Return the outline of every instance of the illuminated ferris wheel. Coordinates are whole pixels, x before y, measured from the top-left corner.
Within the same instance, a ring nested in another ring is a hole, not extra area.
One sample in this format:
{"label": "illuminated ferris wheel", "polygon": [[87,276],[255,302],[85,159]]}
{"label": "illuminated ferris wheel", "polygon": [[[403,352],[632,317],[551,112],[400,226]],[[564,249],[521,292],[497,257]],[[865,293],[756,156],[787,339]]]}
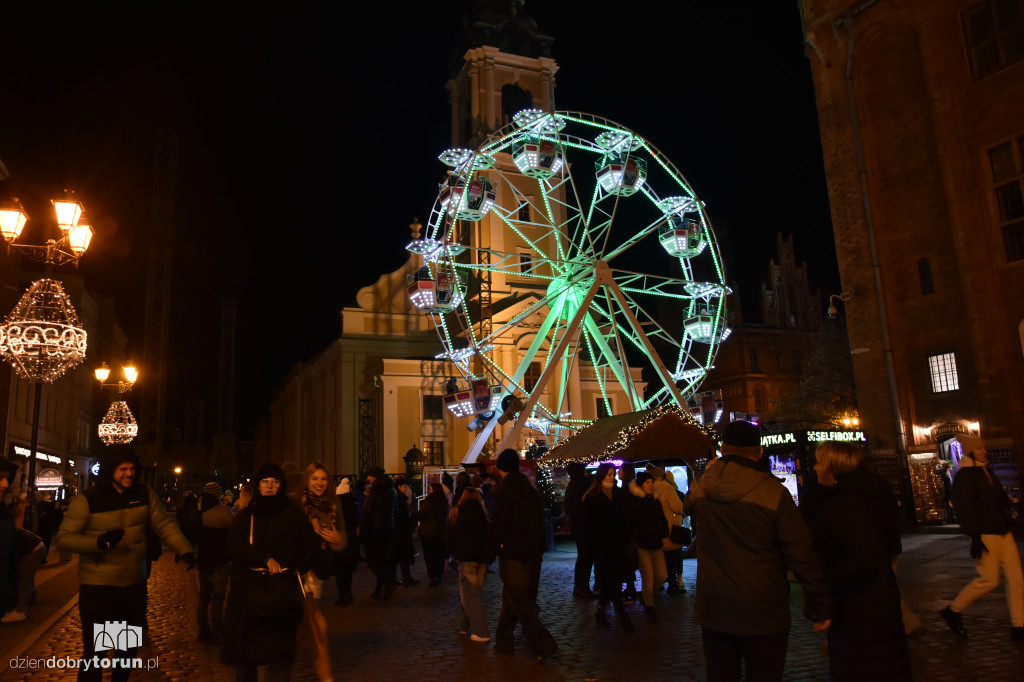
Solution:
{"label": "illuminated ferris wheel", "polygon": [[[423,257],[424,266],[408,283],[412,303],[433,318],[445,350],[437,357],[451,359],[462,378],[449,382],[445,403],[456,415],[484,415],[488,428],[494,428],[490,412],[500,413],[514,397],[524,416],[506,436],[501,447],[513,442],[522,426],[542,430],[555,439],[588,422],[568,412],[574,366],[596,384],[607,414],[640,410],[671,401],[684,406],[712,365],[719,344],[727,334],[724,270],[709,219],[696,193],[670,160],[644,138],[614,122],[584,113],[525,110],[475,149],[451,149],[439,156],[449,167],[423,237],[407,247]],[[613,410],[611,393],[626,397]]]}

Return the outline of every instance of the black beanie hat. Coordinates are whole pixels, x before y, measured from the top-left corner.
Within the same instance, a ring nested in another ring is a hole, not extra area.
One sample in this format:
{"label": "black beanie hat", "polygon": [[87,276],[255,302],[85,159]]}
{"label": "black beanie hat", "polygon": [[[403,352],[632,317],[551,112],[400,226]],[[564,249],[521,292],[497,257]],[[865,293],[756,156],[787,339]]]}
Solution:
{"label": "black beanie hat", "polygon": [[122,463],[132,463],[136,468],[137,474],[141,474],[139,470],[141,467],[141,460],[138,454],[133,447],[127,444],[114,444],[104,448],[100,456],[100,477],[109,480],[113,477],[113,473]]}
{"label": "black beanie hat", "polygon": [[497,468],[501,471],[508,473],[518,470],[520,461],[518,453],[512,449],[506,449],[499,454],[496,463]]}

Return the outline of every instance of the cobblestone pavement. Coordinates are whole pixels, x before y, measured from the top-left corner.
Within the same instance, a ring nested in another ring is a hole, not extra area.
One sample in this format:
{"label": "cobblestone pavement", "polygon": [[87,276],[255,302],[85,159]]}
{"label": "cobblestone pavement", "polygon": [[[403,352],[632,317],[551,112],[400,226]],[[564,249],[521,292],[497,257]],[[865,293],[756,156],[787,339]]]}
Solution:
{"label": "cobblestone pavement", "polygon": [[[557,656],[538,664],[525,641],[518,639],[515,656],[498,655],[490,643],[475,643],[455,629],[459,601],[456,574],[448,572],[441,587],[400,587],[388,603],[371,600],[372,577],[364,565],[356,574],[354,605],[334,607],[334,591],[326,588],[321,605],[328,618],[335,679],[380,682],[395,680],[515,680],[575,682],[589,680],[699,680],[705,677],[698,627],[691,618],[696,561],[686,560],[685,575],[689,593],[655,596],[661,622],[648,624],[639,605],[631,607],[637,634],[624,634],[611,614],[611,626],[596,626],[593,617],[594,601],[571,598],[574,551],[571,543],[560,543],[557,550],[545,556],[540,595],[543,619],[560,645]],[[940,682],[967,680],[1018,682],[1024,677],[1024,646],[1010,642],[1007,608],[1001,587],[975,603],[964,616],[970,642],[961,641],[948,631],[937,613],[974,574],[966,537],[958,535],[914,534],[905,536],[900,578],[906,600],[925,622],[921,631],[909,641],[916,679]],[[154,648],[146,657],[159,657],[156,670],[133,672],[132,680],[234,680],[233,672],[219,663],[217,646],[196,643],[193,616],[195,600],[194,577],[165,554],[150,581],[150,622]],[[820,638],[800,615],[800,589],[794,586],[791,602],[794,624],[788,650],[786,680],[799,681],[829,680]],[[75,656],[81,651],[81,631],[76,605],[55,621],[22,655],[27,659]],[[74,592],[75,572],[47,581],[40,591],[40,608],[53,608],[60,601],[58,586]],[[0,675],[1,680],[71,680],[75,675],[66,671],[11,670]],[[500,579],[488,575],[484,596],[493,629],[500,605]],[[293,680],[315,681],[309,648],[301,648]],[[0,652],[9,652],[14,640],[5,624],[0,631]],[[413,573],[421,578],[422,564],[416,565]]]}

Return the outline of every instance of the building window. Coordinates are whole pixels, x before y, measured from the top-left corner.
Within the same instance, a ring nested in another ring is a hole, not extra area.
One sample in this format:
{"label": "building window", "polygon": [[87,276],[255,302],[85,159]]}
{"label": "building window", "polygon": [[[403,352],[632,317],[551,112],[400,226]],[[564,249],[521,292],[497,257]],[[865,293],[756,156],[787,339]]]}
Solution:
{"label": "building window", "polygon": [[756,346],[752,346],[749,348],[750,366],[752,372],[760,372],[759,362],[758,357],[758,351]]}
{"label": "building window", "polygon": [[934,287],[931,267],[929,258],[925,257],[918,260],[918,266],[920,286],[922,295],[926,295],[934,293]]}
{"label": "building window", "polygon": [[930,356],[928,359],[933,393],[953,391],[959,389],[955,356],[954,352],[945,354]]}
{"label": "building window", "polygon": [[538,381],[541,375],[541,363],[536,361],[530,363],[524,376],[523,381],[524,388],[527,393],[532,392]]}
{"label": "building window", "polygon": [[[596,418],[598,419],[609,416],[608,404],[606,404],[604,396],[598,395],[595,400],[596,408]],[[608,403],[611,403],[611,397],[608,398]]]}
{"label": "building window", "polygon": [[424,441],[422,451],[426,459],[426,464],[431,465],[444,466],[444,441]]}
{"label": "building window", "polygon": [[442,396],[438,395],[422,395],[422,421],[439,421],[443,420],[443,407]]}
{"label": "building window", "polygon": [[531,218],[530,206],[529,203],[524,203],[518,210],[518,220],[521,222],[530,222]]}
{"label": "building window", "polygon": [[977,80],[997,72],[1024,59],[1024,11],[1021,0],[984,0],[965,11],[961,17],[966,47],[972,79]]}
{"label": "building window", "polygon": [[529,272],[532,266],[532,259],[531,254],[527,251],[519,251],[519,271],[523,273]]}
{"label": "building window", "polygon": [[1024,182],[1024,164],[1020,160],[1024,154],[1024,136],[1013,142],[1007,142],[988,150],[998,214],[1003,236],[1004,246],[1008,263],[1024,259]]}

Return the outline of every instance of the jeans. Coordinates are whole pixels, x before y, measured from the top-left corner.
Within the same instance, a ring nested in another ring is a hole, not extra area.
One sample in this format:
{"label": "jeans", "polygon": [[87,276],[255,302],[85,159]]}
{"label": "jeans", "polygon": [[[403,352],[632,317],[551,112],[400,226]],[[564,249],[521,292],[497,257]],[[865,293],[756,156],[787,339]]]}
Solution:
{"label": "jeans", "polygon": [[1002,535],[988,534],[981,535],[982,541],[987,549],[974,563],[979,576],[962,589],[950,606],[952,611],[960,613],[976,600],[999,585],[1001,567],[1006,577],[1006,595],[1012,627],[1024,626],[1024,580],[1019,552],[1011,532]]}
{"label": "jeans", "polygon": [[654,607],[654,589],[665,582],[666,574],[665,554],[661,548],[651,550],[638,548],[639,569],[642,577],[642,593],[645,607]]}
{"label": "jeans", "polygon": [[220,633],[222,624],[224,604],[227,588],[230,564],[227,563],[219,567],[207,569],[199,569],[198,574],[199,588],[197,606],[197,621],[200,634],[209,633]]}
{"label": "jeans", "polygon": [[[105,627],[106,623],[124,622],[126,627],[140,627],[144,633],[146,629],[147,585],[144,581],[125,587],[82,584],[79,590],[79,607],[83,641],[83,659],[100,659],[106,657],[108,649],[113,651],[114,657],[120,659],[119,667],[112,668],[112,681],[121,682],[128,679],[131,669],[127,667],[136,656],[137,647],[144,639],[135,636],[134,631],[117,632]],[[84,665],[79,667],[77,679],[81,682],[102,680],[104,668],[90,665],[87,671]],[[125,636],[125,642],[130,648],[119,651],[109,637]],[[102,630],[97,637],[94,625],[100,625]],[[97,641],[103,648],[97,651]]]}
{"label": "jeans", "polygon": [[707,681],[712,682],[738,682],[741,678],[741,661],[745,665],[747,682],[777,682],[782,681],[788,641],[788,631],[772,635],[758,636],[742,636],[717,632],[702,627],[702,644],[707,667]]}
{"label": "jeans", "polygon": [[591,554],[588,543],[580,538],[576,538],[577,558],[574,570],[574,589],[589,591],[591,574],[594,567],[594,560]]}
{"label": "jeans", "polygon": [[538,592],[541,562],[540,557],[530,562],[501,558],[498,572],[503,582],[502,605],[496,629],[496,649],[503,653],[512,653],[514,649],[514,630],[517,622],[522,625],[524,634],[539,656],[546,657],[554,653],[557,647],[553,637],[539,619],[539,608],[536,601]]}
{"label": "jeans", "polygon": [[473,633],[477,636],[487,638],[489,634],[485,609],[482,597],[483,588],[486,576],[487,565],[479,562],[459,562],[459,584],[462,606],[459,619],[459,631],[471,628]]}

